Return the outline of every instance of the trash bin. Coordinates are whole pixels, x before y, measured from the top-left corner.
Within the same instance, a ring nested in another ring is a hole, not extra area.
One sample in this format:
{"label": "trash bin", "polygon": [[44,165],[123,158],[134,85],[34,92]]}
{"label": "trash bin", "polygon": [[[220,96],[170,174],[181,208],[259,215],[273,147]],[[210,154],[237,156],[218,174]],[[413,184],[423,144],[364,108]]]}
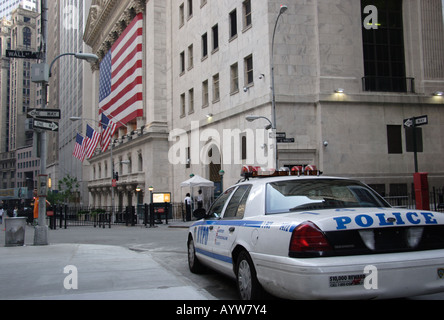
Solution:
{"label": "trash bin", "polygon": [[26,218],[22,217],[18,218],[5,218],[5,246],[8,247],[20,246],[24,246],[25,240]]}

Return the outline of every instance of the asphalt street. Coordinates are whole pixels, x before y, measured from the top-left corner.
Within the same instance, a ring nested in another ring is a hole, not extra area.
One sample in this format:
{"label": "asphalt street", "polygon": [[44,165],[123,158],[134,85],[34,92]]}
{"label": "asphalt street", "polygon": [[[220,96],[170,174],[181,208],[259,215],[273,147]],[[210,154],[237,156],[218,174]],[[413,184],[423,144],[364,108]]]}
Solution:
{"label": "asphalt street", "polygon": [[[66,229],[49,230],[49,246],[39,247],[33,246],[34,228],[29,226],[26,230],[24,247],[6,248],[4,225],[0,225],[0,300],[10,299],[14,300],[27,299],[62,300],[238,300],[234,281],[211,271],[203,275],[194,275],[188,270],[186,240],[189,223],[178,222],[159,226],[155,228],[116,226],[111,228],[73,227]],[[78,267],[78,290],[65,290],[64,281],[69,274],[64,274],[64,268],[69,265]],[[419,299],[444,300],[444,293],[414,298]]]}
{"label": "asphalt street", "polygon": [[[163,224],[155,228],[116,226],[111,228],[73,227],[66,229],[49,230],[49,247],[33,247],[34,235],[34,227],[27,227],[25,235],[25,248],[5,248],[5,239],[4,224],[0,229],[0,295],[0,299],[67,299],[137,299],[199,299],[233,300],[238,298],[234,282],[222,276],[212,272],[202,275],[194,275],[188,270],[186,241],[188,224],[180,222],[167,225]],[[64,267],[69,264],[78,266],[80,288],[67,297],[64,290],[60,291],[62,281],[67,275],[62,272]],[[42,259],[54,260],[54,264],[49,266],[50,270],[41,270],[48,261],[43,263]],[[98,274],[104,264],[113,264],[112,270],[104,270],[102,275]],[[45,284],[35,283],[34,279],[47,280]],[[50,282],[56,283],[55,287],[46,287]],[[25,290],[24,283],[34,284]],[[103,282],[111,282],[111,286],[107,287]],[[41,290],[47,290],[42,295]]]}

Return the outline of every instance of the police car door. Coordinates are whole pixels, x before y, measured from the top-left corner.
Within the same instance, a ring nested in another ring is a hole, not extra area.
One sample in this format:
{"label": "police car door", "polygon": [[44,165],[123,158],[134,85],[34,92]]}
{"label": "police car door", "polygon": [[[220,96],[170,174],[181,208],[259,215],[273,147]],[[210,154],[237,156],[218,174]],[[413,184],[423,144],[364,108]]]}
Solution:
{"label": "police car door", "polygon": [[213,252],[215,256],[219,257],[219,267],[221,268],[228,269],[226,271],[232,270],[232,256],[231,252],[233,248],[236,239],[243,225],[242,221],[244,214],[246,202],[252,185],[240,185],[234,192],[224,210],[222,219],[215,227]]}
{"label": "police car door", "polygon": [[194,231],[195,233],[194,235],[196,252],[202,256],[202,258],[208,261],[212,264],[217,264],[218,257],[213,254],[213,249],[215,241],[216,226],[220,220],[222,215],[223,210],[227,203],[227,202],[235,188],[230,188],[221,195],[213,204],[210,208],[208,212],[207,217],[201,222],[199,224]]}

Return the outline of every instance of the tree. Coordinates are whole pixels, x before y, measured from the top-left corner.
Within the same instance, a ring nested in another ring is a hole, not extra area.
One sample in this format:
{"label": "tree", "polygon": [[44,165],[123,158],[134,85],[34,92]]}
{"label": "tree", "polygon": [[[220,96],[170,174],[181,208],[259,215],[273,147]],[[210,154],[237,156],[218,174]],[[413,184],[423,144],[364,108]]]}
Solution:
{"label": "tree", "polygon": [[56,204],[69,203],[79,203],[79,189],[80,185],[76,177],[71,177],[69,174],[61,180],[58,181],[58,193],[53,192],[48,196],[52,200],[47,199],[52,203]]}

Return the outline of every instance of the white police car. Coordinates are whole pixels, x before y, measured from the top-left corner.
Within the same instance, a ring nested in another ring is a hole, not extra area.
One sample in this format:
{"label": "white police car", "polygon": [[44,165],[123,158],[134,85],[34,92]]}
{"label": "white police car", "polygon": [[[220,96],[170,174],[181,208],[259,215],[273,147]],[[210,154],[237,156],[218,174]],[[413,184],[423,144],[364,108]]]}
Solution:
{"label": "white police car", "polygon": [[366,299],[403,297],[430,294],[444,291],[444,213],[391,208],[383,199],[367,186],[355,180],[317,176],[287,176],[245,180],[226,190],[211,207],[206,218],[193,224],[189,229],[188,244],[188,259],[190,271],[198,274],[205,265],[235,278],[241,299],[260,299],[264,290],[278,297],[300,299]]}

